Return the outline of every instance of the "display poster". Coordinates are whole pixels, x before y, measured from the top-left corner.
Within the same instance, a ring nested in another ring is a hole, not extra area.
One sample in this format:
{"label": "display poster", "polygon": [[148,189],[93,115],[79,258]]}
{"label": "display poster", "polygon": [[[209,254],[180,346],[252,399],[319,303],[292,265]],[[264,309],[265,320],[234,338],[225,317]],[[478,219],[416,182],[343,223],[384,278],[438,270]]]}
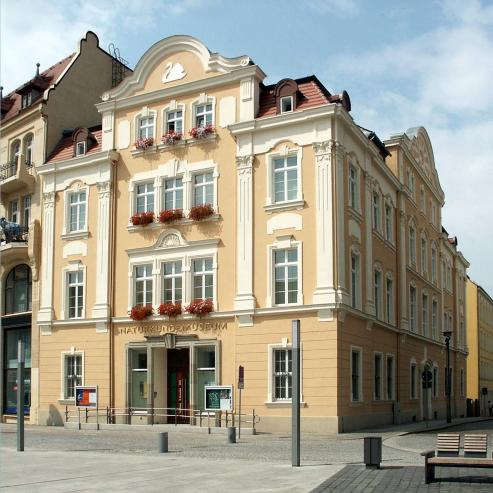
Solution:
{"label": "display poster", "polygon": [[98,399],[96,386],[76,386],[75,391],[75,403],[76,407],[97,408]]}
{"label": "display poster", "polygon": [[233,411],[233,386],[231,385],[229,386],[205,386],[205,411]]}

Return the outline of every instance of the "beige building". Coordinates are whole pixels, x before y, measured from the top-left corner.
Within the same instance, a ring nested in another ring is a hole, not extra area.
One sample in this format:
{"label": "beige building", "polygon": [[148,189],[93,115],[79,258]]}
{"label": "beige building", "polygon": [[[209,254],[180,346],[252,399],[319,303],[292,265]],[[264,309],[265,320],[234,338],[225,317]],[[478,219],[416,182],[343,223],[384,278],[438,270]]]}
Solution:
{"label": "beige building", "polygon": [[[164,414],[177,412],[183,422],[205,410],[205,385],[232,385],[237,397],[238,366],[244,366],[243,412],[260,415],[259,430],[285,430],[290,427],[291,369],[291,319],[301,320],[302,358],[302,425],[305,430],[343,431],[392,422],[431,419],[445,416],[445,351],[441,331],[452,329],[453,414],[465,416],[465,281],[468,264],[440,223],[444,196],[437,177],[430,140],[424,128],[413,129],[382,143],[375,134],[359,127],[350,116],[351,104],[347,92],[333,95],[313,76],[264,85],[265,73],[247,56],[230,59],[209,51],[199,40],[186,36],[172,36],[153,45],[139,61],[132,76],[104,95],[97,107],[102,119],[101,128],[85,128],[63,138],[39,173],[43,178],[43,237],[40,336],[40,423],[63,423],[65,406],[73,409],[76,385],[98,385],[100,406],[114,409],[116,422],[166,422]],[[431,372],[433,382],[422,386],[422,375]],[[86,151],[72,157],[79,143]]]}
{"label": "beige building", "polygon": [[[22,337],[26,345],[26,379],[25,412],[30,414],[32,422],[36,422],[39,403],[39,372],[40,368],[38,342],[39,329],[36,322],[31,329],[32,321],[40,321],[48,315],[39,309],[41,252],[40,243],[46,244],[46,235],[50,233],[45,227],[42,233],[41,192],[41,181],[38,171],[54,149],[63,130],[78,125],[91,125],[99,122],[100,118],[94,106],[102,92],[117,84],[122,79],[114,76],[126,73],[128,69],[100,48],[97,36],[89,31],[77,44],[77,51],[46,70],[40,72],[38,63],[34,77],[14,91],[1,98],[0,191],[0,216],[13,225],[4,225],[0,249],[1,258],[0,277],[0,303],[2,331],[0,341],[1,388],[0,403],[1,412],[5,419],[16,412],[16,394],[17,340]],[[50,282],[45,280],[44,287],[49,286]],[[45,208],[50,201],[45,200]]]}
{"label": "beige building", "polygon": [[493,300],[483,288],[468,278],[467,283],[467,342],[469,354],[467,362],[467,398],[478,401],[479,413],[485,416],[489,415],[488,404],[493,405]]}

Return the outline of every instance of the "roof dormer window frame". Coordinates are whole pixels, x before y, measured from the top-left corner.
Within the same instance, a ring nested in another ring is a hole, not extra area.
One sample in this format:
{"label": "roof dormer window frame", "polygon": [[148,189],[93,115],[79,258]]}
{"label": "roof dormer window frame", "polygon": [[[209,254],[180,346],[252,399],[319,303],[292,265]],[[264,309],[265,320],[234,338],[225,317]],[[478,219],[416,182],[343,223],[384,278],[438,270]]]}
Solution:
{"label": "roof dormer window frame", "polygon": [[76,156],[82,156],[86,154],[87,150],[87,141],[85,140],[81,141],[76,142]]}
{"label": "roof dormer window frame", "polygon": [[22,94],[21,99],[21,105],[22,109],[26,108],[32,104],[32,91],[30,90]]}
{"label": "roof dormer window frame", "polygon": [[[286,113],[290,113],[294,111],[294,99],[293,95],[288,95],[290,96],[282,96],[280,99],[280,113],[282,114]],[[286,109],[287,106],[290,109]]]}

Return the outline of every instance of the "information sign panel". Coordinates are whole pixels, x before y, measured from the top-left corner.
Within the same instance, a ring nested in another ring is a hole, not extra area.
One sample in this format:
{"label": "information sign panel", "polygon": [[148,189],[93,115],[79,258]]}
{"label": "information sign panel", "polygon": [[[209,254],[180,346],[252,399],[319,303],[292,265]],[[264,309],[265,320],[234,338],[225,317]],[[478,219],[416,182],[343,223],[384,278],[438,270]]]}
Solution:
{"label": "information sign panel", "polygon": [[97,388],[96,386],[76,386],[75,391],[75,403],[76,407],[97,408],[98,401]]}
{"label": "information sign panel", "polygon": [[233,385],[228,386],[205,386],[205,411],[233,411]]}

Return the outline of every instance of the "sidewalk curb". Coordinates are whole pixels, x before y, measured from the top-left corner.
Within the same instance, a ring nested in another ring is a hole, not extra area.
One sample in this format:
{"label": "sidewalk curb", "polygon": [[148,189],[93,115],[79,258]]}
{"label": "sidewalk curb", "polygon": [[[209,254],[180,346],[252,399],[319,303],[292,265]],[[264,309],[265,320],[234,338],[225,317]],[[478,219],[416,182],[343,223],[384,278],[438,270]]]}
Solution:
{"label": "sidewalk curb", "polygon": [[487,417],[477,417],[479,418],[469,420],[465,420],[460,422],[455,422],[432,426],[425,429],[418,430],[412,431],[407,431],[394,435],[397,436],[403,436],[411,434],[416,434],[425,433],[431,431],[435,431],[449,428],[459,426],[466,424],[474,423],[493,420],[493,418]]}

